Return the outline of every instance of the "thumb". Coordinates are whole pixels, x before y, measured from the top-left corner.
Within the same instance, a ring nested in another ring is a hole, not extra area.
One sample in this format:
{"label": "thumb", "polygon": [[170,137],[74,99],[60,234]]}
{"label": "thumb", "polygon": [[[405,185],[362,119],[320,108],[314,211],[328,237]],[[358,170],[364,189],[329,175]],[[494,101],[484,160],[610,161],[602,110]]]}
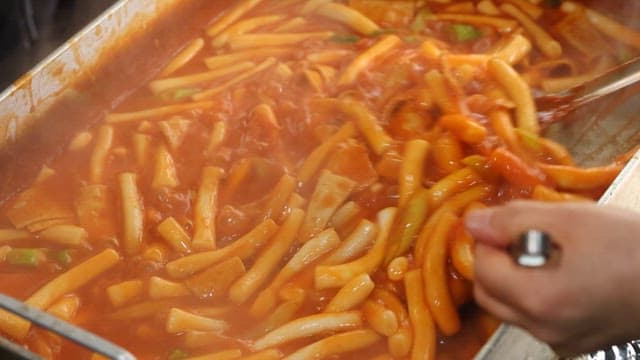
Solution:
{"label": "thumb", "polygon": [[507,248],[512,240],[501,228],[495,226],[495,221],[494,219],[498,208],[487,208],[472,211],[467,214],[465,218],[465,224],[467,229],[476,241],[487,246],[499,248]]}
{"label": "thumb", "polygon": [[467,215],[465,223],[470,232],[480,244],[497,248],[504,249],[521,234],[526,230],[535,229],[547,232],[555,241],[564,242],[571,238],[571,226],[566,225],[574,223],[583,216],[593,213],[599,213],[598,208],[594,205],[590,207],[584,204],[578,204],[566,203],[562,204],[554,203],[544,203],[533,201],[520,201],[509,202],[505,205],[471,212]]}

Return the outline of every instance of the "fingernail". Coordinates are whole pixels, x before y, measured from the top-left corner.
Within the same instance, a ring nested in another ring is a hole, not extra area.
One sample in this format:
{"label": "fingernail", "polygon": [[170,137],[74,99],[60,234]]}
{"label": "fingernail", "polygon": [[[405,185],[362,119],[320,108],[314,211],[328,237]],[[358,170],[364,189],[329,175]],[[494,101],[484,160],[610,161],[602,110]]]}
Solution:
{"label": "fingernail", "polygon": [[468,230],[473,234],[485,232],[490,228],[490,223],[493,210],[489,209],[483,209],[470,212],[466,215],[465,224]]}

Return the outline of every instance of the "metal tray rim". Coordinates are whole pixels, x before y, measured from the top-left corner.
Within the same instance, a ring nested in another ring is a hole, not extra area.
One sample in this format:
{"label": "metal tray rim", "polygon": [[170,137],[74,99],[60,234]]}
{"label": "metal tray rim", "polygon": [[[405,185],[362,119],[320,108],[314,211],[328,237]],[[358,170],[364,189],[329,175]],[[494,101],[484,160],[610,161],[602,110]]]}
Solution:
{"label": "metal tray rim", "polygon": [[96,29],[107,20],[108,17],[117,12],[126,5],[129,0],[118,0],[97,17],[86,25],[79,31],[40,61],[31,69],[21,76],[0,93],[0,104],[7,99],[23,86],[26,81],[27,77],[43,72],[50,64],[67,52],[70,51],[73,44],[80,42],[83,38]]}

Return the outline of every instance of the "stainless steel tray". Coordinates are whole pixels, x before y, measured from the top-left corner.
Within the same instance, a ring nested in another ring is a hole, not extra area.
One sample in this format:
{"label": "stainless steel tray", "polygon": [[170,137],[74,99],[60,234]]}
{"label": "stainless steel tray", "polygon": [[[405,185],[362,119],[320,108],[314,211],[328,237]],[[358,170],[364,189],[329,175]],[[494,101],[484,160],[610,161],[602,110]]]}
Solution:
{"label": "stainless steel tray", "polygon": [[[558,358],[548,346],[538,341],[524,331],[510,325],[502,325],[482,350],[476,357],[477,360],[510,359],[550,360]],[[614,205],[632,210],[640,211],[640,150],[632,159],[623,171],[599,201],[601,205]],[[623,345],[616,346],[577,358],[574,360],[623,360],[640,358],[640,341],[633,341]],[[632,105],[640,108],[640,102],[634,101]]]}
{"label": "stainless steel tray", "polygon": [[[0,189],[0,203],[14,192],[24,188],[24,179],[35,177],[36,169],[17,165],[35,161],[46,161],[36,155],[44,153],[54,156],[58,147],[68,141],[60,127],[87,127],[101,119],[104,113],[87,111],[79,120],[69,119],[70,124],[46,123],[44,114],[72,109],[94,108],[87,104],[103,103],[105,111],[118,102],[125,89],[121,84],[135,82],[143,84],[152,77],[154,70],[187,40],[174,37],[169,41],[153,41],[162,38],[164,29],[176,26],[196,28],[203,25],[194,20],[193,11],[206,2],[215,1],[223,5],[229,2],[213,0],[121,0],[16,82],[0,94]],[[591,118],[579,123],[555,126],[549,131],[552,136],[569,147],[581,164],[592,164],[607,161],[620,152],[640,142],[640,121],[633,121],[633,115],[640,112],[640,96],[630,96],[621,106],[619,100],[612,99],[605,108],[585,110],[583,116]],[[554,359],[555,355],[544,345],[538,342],[522,331],[509,326],[502,326],[475,359]],[[144,54],[149,63],[143,68],[130,68],[128,59]],[[34,146],[33,139],[42,141]],[[594,120],[597,112],[599,121]]]}
{"label": "stainless steel tray", "polygon": [[[130,84],[144,84],[154,76],[154,70],[158,69],[211,19],[211,15],[201,11],[202,7],[213,2],[222,8],[226,2],[218,0],[121,0],[24,75],[0,94],[0,181],[0,203],[14,192],[24,188],[24,179],[33,178],[37,171],[36,167],[23,165],[41,163],[48,160],[41,155],[55,156],[74,131],[88,127],[102,118],[104,114],[133,90]],[[178,26],[181,31],[170,31]],[[135,61],[142,58],[145,62]]]}
{"label": "stainless steel tray", "polygon": [[[640,90],[637,86],[617,93],[598,102],[577,110],[571,117],[575,121],[567,123],[555,124],[547,130],[547,135],[564,144],[572,153],[578,163],[584,166],[596,166],[609,162],[619,155],[631,150],[640,144],[640,121],[636,120],[640,112]],[[558,358],[549,347],[541,343],[522,330],[503,324],[477,356],[475,360],[521,359],[540,360],[550,360]],[[612,204],[640,211],[640,182],[636,181],[640,176],[640,171],[624,171],[600,200],[599,204]],[[580,360],[620,360],[640,358],[640,341],[614,347],[581,357]],[[617,197],[616,194],[621,185],[633,180],[637,182],[636,196]],[[638,167],[640,153],[629,163],[629,167]]]}

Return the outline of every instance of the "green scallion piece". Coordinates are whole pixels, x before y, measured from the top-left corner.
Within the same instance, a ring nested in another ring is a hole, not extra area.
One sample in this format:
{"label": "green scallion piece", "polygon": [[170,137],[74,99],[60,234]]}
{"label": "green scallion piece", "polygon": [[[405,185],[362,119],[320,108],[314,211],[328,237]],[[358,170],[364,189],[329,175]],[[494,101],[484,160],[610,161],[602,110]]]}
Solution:
{"label": "green scallion piece", "polygon": [[334,34],[329,40],[334,42],[341,43],[355,43],[359,41],[360,39],[361,38],[356,35],[350,34]]}
{"label": "green scallion piece", "polygon": [[453,37],[453,39],[460,42],[464,42],[473,41],[478,39],[482,36],[482,32],[474,26],[465,24],[454,24],[451,26],[451,30]]}
{"label": "green scallion piece", "polygon": [[421,32],[426,29],[427,25],[427,21],[432,15],[431,11],[427,9],[421,9],[416,15],[413,21],[410,26],[411,30],[415,33],[417,33]]}
{"label": "green scallion piece", "polygon": [[390,29],[380,29],[368,34],[372,37],[376,37],[388,34],[392,34],[395,33],[394,30]]}
{"label": "green scallion piece", "polygon": [[197,88],[181,88],[183,89],[178,89],[174,91],[173,98],[175,100],[184,100],[182,99],[188,98],[197,93],[201,91],[201,89]]}
{"label": "green scallion piece", "polygon": [[429,201],[431,194],[427,189],[420,189],[413,195],[404,208],[400,210],[398,217],[391,230],[389,238],[390,242],[384,263],[388,264],[396,257],[403,255],[408,251],[426,219],[429,212]]}
{"label": "green scallion piece", "polygon": [[415,43],[420,42],[420,38],[418,36],[410,35],[408,36],[406,36],[403,38],[405,42],[410,43]]}
{"label": "green scallion piece", "polygon": [[66,250],[62,250],[54,252],[53,257],[56,262],[62,266],[65,267],[69,266],[72,262],[72,258],[71,253],[69,250],[65,249]]}
{"label": "green scallion piece", "polygon": [[42,253],[40,249],[19,248],[13,249],[7,253],[6,258],[7,263],[18,266],[33,267],[37,267],[39,264],[42,257]]}
{"label": "green scallion piece", "polygon": [[534,133],[525,130],[519,129],[515,129],[516,132],[520,138],[523,145],[529,149],[536,152],[542,151],[543,146],[538,135]]}
{"label": "green scallion piece", "polygon": [[484,179],[492,182],[498,180],[499,175],[491,170],[488,163],[489,159],[484,156],[480,155],[472,155],[467,157],[462,160],[462,163],[474,171]]}

